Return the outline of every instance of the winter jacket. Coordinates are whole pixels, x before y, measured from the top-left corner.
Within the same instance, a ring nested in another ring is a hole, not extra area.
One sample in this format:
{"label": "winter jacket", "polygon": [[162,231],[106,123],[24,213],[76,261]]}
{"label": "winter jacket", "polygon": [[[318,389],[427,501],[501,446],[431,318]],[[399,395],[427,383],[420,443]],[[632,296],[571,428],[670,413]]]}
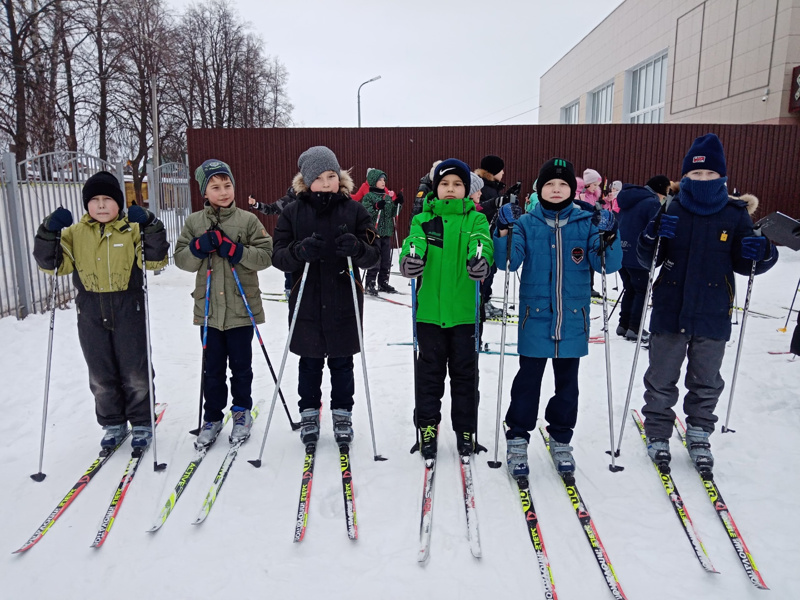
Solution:
{"label": "winter jacket", "polygon": [[[509,270],[515,271],[522,265],[520,293],[520,322],[518,328],[518,352],[524,356],[542,358],[572,358],[584,356],[588,353],[590,318],[591,271],[601,272],[600,233],[591,220],[592,213],[581,209],[573,204],[558,212],[545,210],[540,203],[531,213],[523,214],[513,228],[510,257],[508,253],[508,238],[494,237],[495,258],[498,268],[505,270],[507,258],[510,258]],[[622,252],[618,238],[606,250],[606,274],[620,269]]]}
{"label": "winter jacket", "polygon": [[[358,190],[350,195],[351,199],[361,202],[366,194],[370,192],[370,186],[368,181],[364,181],[358,189]],[[393,201],[396,197],[396,193],[388,188],[384,190],[386,194],[388,194]]]}
{"label": "winter jacket", "polygon": [[498,197],[501,196],[505,184],[500,181],[496,180],[495,176],[483,169],[478,168],[473,172],[484,180],[484,184],[480,201],[485,217],[493,228],[499,206]]}
{"label": "winter jacket", "polygon": [[[363,244],[363,253],[352,260],[356,283],[360,279],[359,268],[366,269],[374,265],[380,258],[379,248],[373,244],[376,236],[373,220],[361,204],[350,199],[352,180],[345,171],[340,171],[340,192],[331,194],[312,193],[300,174],[296,175],[293,184],[299,200],[286,208],[280,217],[274,232],[275,242],[274,264],[280,270],[292,273],[294,283],[289,302],[289,320],[294,312],[306,263],[294,256],[293,247],[314,234],[321,236],[325,243],[320,260],[310,263],[290,347],[292,353],[305,357],[338,357],[351,356],[359,352],[359,342],[351,279],[346,258],[337,256],[335,239],[345,232],[354,234]],[[360,315],[363,323],[363,290],[358,282],[356,288]]]}
{"label": "winter jacket", "polygon": [[[60,238],[60,251],[58,236],[41,225],[34,241],[34,257],[40,269],[52,273],[57,263],[59,276],[73,273],[73,281],[79,293],[101,293],[133,291],[141,292],[142,288],[142,274],[141,239],[138,223],[130,223],[123,215],[110,223],[102,224],[85,214],[78,223],[62,230]],[[166,239],[166,232],[161,221],[157,222],[145,229],[145,245],[144,252],[148,270],[157,270],[166,266],[169,245]]]}
{"label": "winter jacket", "polygon": [[[369,214],[373,222],[376,226],[377,232],[380,237],[391,237],[394,233],[394,218],[399,212],[399,206],[394,202],[389,194],[378,188],[370,188],[370,191],[363,198],[361,202]],[[384,209],[378,209],[375,204],[381,200],[385,201]]]}
{"label": "winter jacket", "polygon": [[[745,195],[740,199],[723,199],[722,208],[715,213],[702,215],[691,212],[689,208],[695,209],[682,188],[678,195],[669,205],[666,214],[678,217],[676,237],[672,239],[662,238],[656,263],[662,266],[653,288],[653,305],[650,329],[652,333],[676,333],[722,340],[729,340],[731,331],[731,318],[735,297],[735,272],[748,277],[753,263],[741,257],[741,239],[753,235],[753,226],[748,210],[748,204],[754,211],[758,201],[754,196]],[[642,232],[638,239],[638,255],[641,268],[649,268],[655,251],[656,240],[648,237]],[[777,263],[778,253],[773,244],[768,258],[756,264],[756,275],[765,272]]]}
{"label": "winter jacket", "polygon": [[624,184],[622,189],[619,193],[617,199],[620,211],[617,217],[623,255],[622,266],[626,268],[637,269],[643,268],[638,259],[637,246],[639,236],[644,230],[651,219],[655,217],[661,206],[658,196],[648,187],[629,184]]}
{"label": "winter jacket", "polygon": [[[183,270],[196,273],[195,286],[191,295],[194,300],[193,323],[202,326],[204,322],[207,267],[207,258],[199,259],[190,251],[189,246],[192,239],[213,228],[219,228],[231,241],[244,246],[242,259],[235,267],[256,322],[260,324],[265,322],[257,271],[270,267],[273,250],[272,238],[268,235],[256,216],[233,205],[215,210],[207,201],[203,209],[188,216],[176,245],[174,259],[177,266]],[[219,256],[216,251],[210,254],[212,267],[208,320],[208,325],[219,330],[224,330],[251,325],[250,319],[227,259]]]}
{"label": "winter jacket", "polygon": [[269,204],[258,202],[250,207],[253,210],[257,210],[266,215],[280,215],[287,205],[295,201],[296,201],[296,196],[292,187],[290,187],[285,195],[275,202],[271,204]]}
{"label": "winter jacket", "polygon": [[412,217],[415,216],[423,211],[425,199],[430,192],[434,191],[430,173],[426,173],[420,180],[417,193],[414,200],[412,210]]}
{"label": "winter jacket", "polygon": [[489,226],[483,214],[475,210],[474,202],[470,199],[440,200],[431,192],[425,200],[423,212],[413,218],[408,237],[404,240],[400,260],[407,256],[413,242],[416,255],[425,258],[424,271],[417,290],[417,321],[436,325],[446,328],[475,322],[475,294],[476,284],[467,274],[467,262],[476,255],[478,244],[482,245],[482,256],[491,265],[493,261],[493,246],[489,231]]}

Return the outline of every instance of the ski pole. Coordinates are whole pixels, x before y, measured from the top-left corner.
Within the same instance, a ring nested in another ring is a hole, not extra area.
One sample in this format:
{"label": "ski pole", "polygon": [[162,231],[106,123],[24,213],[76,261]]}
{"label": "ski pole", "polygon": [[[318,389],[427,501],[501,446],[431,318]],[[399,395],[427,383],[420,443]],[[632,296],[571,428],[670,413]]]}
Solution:
{"label": "ski pole", "polygon": [[[416,316],[417,312],[416,277],[410,280],[411,287],[412,303],[412,336],[413,356],[414,394],[414,403],[415,407],[414,414],[415,436],[417,441],[416,446],[412,448],[411,453],[419,449],[420,443],[419,436],[417,396],[418,374],[418,345]],[[411,241],[409,255],[416,258],[415,245]]]}
{"label": "ski pole", "polygon": [[[376,446],[374,427],[370,396],[366,361],[362,330],[360,313],[356,288],[356,283],[352,261],[352,257],[348,255],[347,259],[352,291],[358,336],[360,349],[363,373],[365,390],[373,449],[374,457],[374,461],[384,461],[388,459],[378,454]],[[344,224],[341,228],[343,234],[347,232]]]}
{"label": "ski pole", "polygon": [[[246,296],[235,266],[231,263],[230,267],[240,294],[242,298],[260,345],[261,349],[266,361],[274,382],[277,386],[277,379],[262,338],[261,336],[253,314]],[[292,430],[299,430],[302,424],[294,422],[291,416],[284,397],[280,388],[278,392]]]}
{"label": "ski pole", "polygon": [[798,293],[800,290],[800,279],[798,282],[793,298],[792,302],[790,305],[786,321],[783,327],[778,329],[779,332],[786,333],[787,331],[788,325]]}
{"label": "ski pole", "polygon": [[207,267],[205,296],[204,319],[203,327],[201,371],[199,400],[198,421],[198,428],[190,430],[189,434],[197,436],[202,428],[202,422],[204,391],[206,355],[210,294],[210,289],[212,270],[212,258],[210,253],[207,258]]}
{"label": "ski pole", "polygon": [[508,298],[510,270],[510,259],[512,247],[513,223],[508,224],[507,245],[507,252],[505,273],[504,288],[503,309],[501,323],[501,343],[499,369],[495,440],[494,453],[494,460],[486,462],[489,467],[495,469],[500,468],[501,464],[498,460],[499,439],[503,382],[506,333],[507,323]]}
{"label": "ski pole", "polygon": [[259,454],[257,459],[247,461],[256,468],[260,468],[265,447],[268,433],[280,387],[288,355],[291,340],[296,323],[309,269],[310,263],[306,262],[304,268],[292,317],[279,371],[276,382],[266,425]]}
{"label": "ski pole", "polygon": [[730,432],[735,434],[735,430],[729,429],[729,423],[731,415],[738,372],[742,349],[751,296],[757,264],[754,259],[749,276],[745,302],[740,330],[736,356],[732,378],[725,424],[721,428],[722,433]]}
{"label": "ski pole", "polygon": [[140,237],[143,283],[144,310],[147,351],[148,385],[148,391],[150,414],[152,436],[153,456],[154,460],[152,469],[156,472],[166,469],[166,463],[158,463],[157,456],[157,442],[155,418],[153,372],[151,341],[149,314],[149,296],[148,289],[147,268],[145,254],[145,238],[144,227],[140,225]]}
{"label": "ski pole", "polygon": [[628,414],[631,398],[641,345],[644,328],[648,311],[648,306],[652,292],[657,261],[662,238],[658,236],[649,272],[648,282],[644,300],[636,344],[627,391],[624,409],[622,414],[623,416],[616,449],[614,453],[615,458],[619,456],[626,420],[624,416]]}
{"label": "ski pole", "polygon": [[609,321],[613,316],[613,314],[617,307],[621,304],[622,300],[624,297],[627,290],[624,286],[622,292],[619,296],[613,306],[610,314],[609,315]]}
{"label": "ski pole", "polygon": [[601,275],[603,307],[604,329],[604,342],[607,388],[607,392],[609,419],[609,426],[611,463],[608,468],[612,472],[617,472],[622,471],[624,467],[616,465],[614,449],[615,445],[614,435],[613,414],[613,393],[611,377],[610,342],[608,325],[609,321],[607,291],[606,250],[605,240],[603,236],[603,232],[599,232],[600,240]]}
{"label": "ski pole", "polygon": [[[479,453],[481,449],[486,450],[478,444],[478,422],[479,386],[479,359],[481,343],[480,336],[480,313],[481,291],[481,280],[475,281],[475,328],[474,332],[475,342],[474,392],[475,426],[474,440],[475,446],[475,454]],[[482,243],[478,240],[476,253],[476,257],[480,259],[482,255]]]}
{"label": "ski pole", "polygon": [[38,468],[38,472],[29,476],[35,481],[39,482],[43,481],[46,476],[42,470],[48,408],[53,342],[54,326],[56,307],[58,284],[58,278],[59,254],[61,251],[60,232],[56,239],[54,261],[55,259],[55,265],[52,278],[51,308],[46,368],[41,432],[40,441],[40,450]]}

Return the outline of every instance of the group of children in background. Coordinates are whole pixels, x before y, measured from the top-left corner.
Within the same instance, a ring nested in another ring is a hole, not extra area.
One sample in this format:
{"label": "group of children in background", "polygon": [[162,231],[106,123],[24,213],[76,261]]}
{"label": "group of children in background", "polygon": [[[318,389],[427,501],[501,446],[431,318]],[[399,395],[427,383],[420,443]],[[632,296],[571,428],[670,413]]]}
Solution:
{"label": "group of children in background", "polygon": [[[765,272],[777,262],[777,248],[752,230],[752,200],[728,197],[724,148],[711,133],[695,140],[683,161],[679,188],[662,175],[651,178],[645,186],[611,184],[611,194],[602,195],[600,173],[586,169],[581,187],[572,164],[560,156],[543,163],[526,206],[485,200],[500,191],[505,163],[494,154],[484,158],[475,173],[460,159],[437,161],[421,182],[410,227],[399,256],[400,274],[417,280],[415,314],[419,351],[415,367],[414,421],[423,458],[436,458],[445,381],[450,374],[452,424],[460,455],[478,452],[478,353],[480,286],[496,268],[520,272],[518,366],[505,419],[508,469],[514,477],[528,476],[527,445],[537,420],[543,375],[549,358],[556,385],[545,411],[551,454],[562,476],[576,470],[571,444],[578,413],[580,359],[588,353],[593,272],[622,273],[624,288],[618,335],[638,334],[650,265],[662,265],[653,292],[650,365],[645,376],[645,422],[649,455],[659,464],[669,463],[669,444],[682,364],[688,356],[685,408],[689,449],[698,471],[709,472],[713,464],[709,440],[717,419],[713,413],[723,385],[719,370],[730,333],[735,273]],[[252,343],[254,324],[265,322],[257,272],[273,265],[290,276],[289,317],[298,312],[290,350],[299,357],[298,391],[303,443],[315,442],[320,434],[321,383],[325,363],[330,371],[334,433],[337,443],[352,442],[353,356],[359,352],[358,322],[363,322],[363,295],[360,286],[354,303],[349,270],[366,269],[366,293],[394,292],[388,281],[396,217],[403,205],[403,194],[388,191],[386,172],[370,168],[360,201],[352,201],[353,181],[330,149],[319,145],[304,152],[285,202],[274,210],[280,216],[272,238],[253,214],[236,207],[234,176],[225,162],[207,159],[195,172],[205,207],[188,217],[174,252],[177,267],[195,273],[194,319],[204,343],[203,380],[204,422],[195,445],[206,448],[219,436],[228,400],[227,371],[229,367],[233,443],[248,438],[252,422]],[[74,226],[70,212],[61,207],[44,220],[35,239],[35,257],[41,269],[72,274],[77,288],[78,328],[105,448],[117,447],[133,427],[133,447],[146,448],[152,437],[141,269],[165,266],[168,246],[163,226],[150,212],[133,204],[125,216],[123,195],[114,176],[102,171],[89,179],[82,191],[87,214]],[[273,209],[250,198],[250,207],[267,213]]]}

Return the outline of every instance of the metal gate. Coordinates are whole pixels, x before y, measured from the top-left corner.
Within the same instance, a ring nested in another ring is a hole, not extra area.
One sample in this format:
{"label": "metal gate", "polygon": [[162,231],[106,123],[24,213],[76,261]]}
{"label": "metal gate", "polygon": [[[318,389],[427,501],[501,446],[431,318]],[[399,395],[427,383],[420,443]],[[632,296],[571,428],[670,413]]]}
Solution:
{"label": "metal gate", "polygon": [[[75,152],[55,152],[37,156],[18,163],[12,153],[3,153],[0,176],[3,192],[0,196],[0,307],[0,317],[14,315],[21,319],[31,313],[43,313],[49,309],[47,305],[52,288],[52,276],[39,271],[32,256],[34,236],[43,219],[59,206],[69,209],[77,222],[85,212],[82,199],[82,186],[91,175],[102,170],[108,171],[116,176],[124,193],[122,163],[115,165],[92,155]],[[69,276],[59,277],[58,303],[62,305],[74,298],[75,290]]]}
{"label": "metal gate", "polygon": [[154,171],[153,189],[157,189],[158,193],[151,195],[150,208],[154,213],[164,224],[170,246],[169,251],[169,264],[174,264],[174,254],[175,246],[187,216],[192,212],[189,182],[190,182],[190,174],[189,167],[185,164],[177,162],[172,162],[158,166]]}

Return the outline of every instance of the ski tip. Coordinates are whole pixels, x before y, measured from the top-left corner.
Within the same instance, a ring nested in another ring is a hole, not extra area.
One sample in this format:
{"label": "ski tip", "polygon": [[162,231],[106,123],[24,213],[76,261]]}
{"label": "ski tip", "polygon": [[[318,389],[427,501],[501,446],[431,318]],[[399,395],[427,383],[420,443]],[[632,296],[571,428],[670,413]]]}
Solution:
{"label": "ski tip", "polygon": [[248,460],[247,462],[256,468],[260,468],[262,463],[263,462],[259,459],[254,459],[256,460]]}
{"label": "ski tip", "polygon": [[388,460],[387,458],[380,455],[375,455],[374,457],[374,461],[378,462],[382,461],[386,461]]}
{"label": "ski tip", "polygon": [[31,479],[36,482],[40,482],[44,480],[46,478],[46,474],[42,473],[43,472],[39,472],[37,473],[29,475]]}

